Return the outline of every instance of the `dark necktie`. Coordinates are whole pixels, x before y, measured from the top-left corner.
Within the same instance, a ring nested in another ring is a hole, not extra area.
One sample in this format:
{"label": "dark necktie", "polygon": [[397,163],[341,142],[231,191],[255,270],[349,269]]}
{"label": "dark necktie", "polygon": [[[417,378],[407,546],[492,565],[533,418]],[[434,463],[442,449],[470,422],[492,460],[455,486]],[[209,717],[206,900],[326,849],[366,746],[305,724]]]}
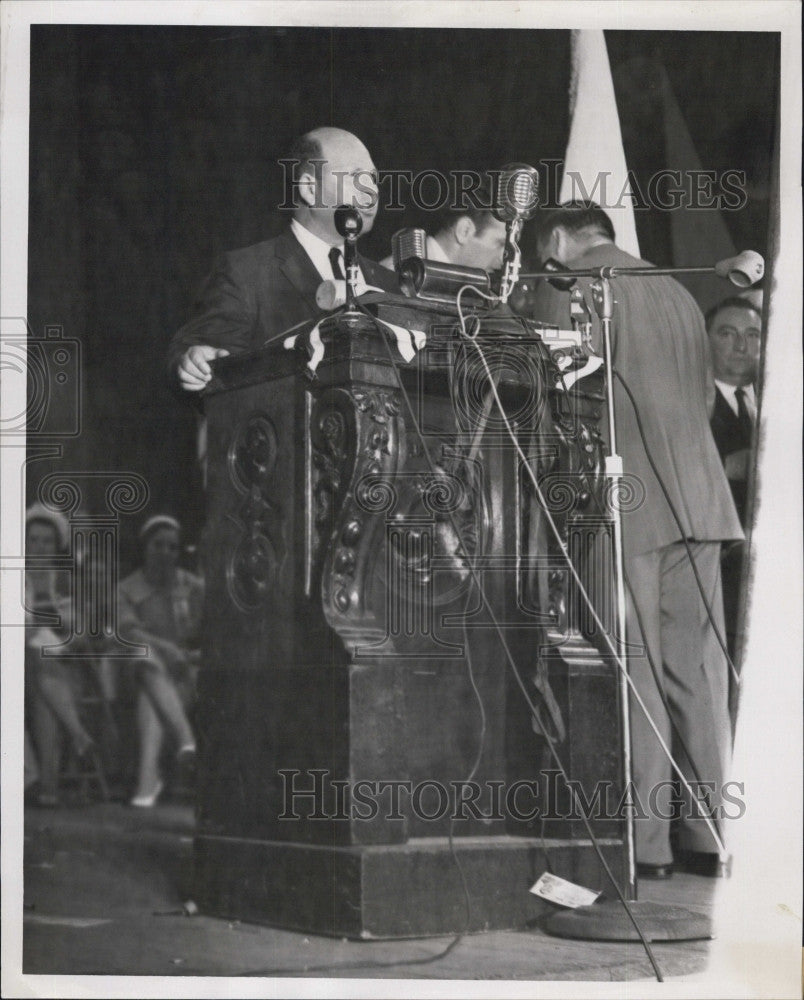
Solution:
{"label": "dark necktie", "polygon": [[742,387],[738,387],[735,391],[735,398],[737,402],[738,410],[738,419],[742,433],[744,434],[746,438],[750,439],[753,431],[753,423],[752,418],[746,403],[746,396],[745,391]]}
{"label": "dark necktie", "polygon": [[340,248],[334,245],[329,252],[329,258],[335,279],[339,280],[343,280],[345,277],[341,263],[341,258],[342,254]]}

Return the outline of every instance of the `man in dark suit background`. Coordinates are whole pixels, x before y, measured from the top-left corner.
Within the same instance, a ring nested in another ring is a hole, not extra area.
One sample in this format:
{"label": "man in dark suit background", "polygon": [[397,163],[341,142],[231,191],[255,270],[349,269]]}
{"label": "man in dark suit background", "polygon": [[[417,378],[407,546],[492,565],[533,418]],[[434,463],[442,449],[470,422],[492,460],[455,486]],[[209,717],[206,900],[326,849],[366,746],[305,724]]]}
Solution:
{"label": "man in dark suit background", "polygon": [[[375,166],[367,149],[357,137],[341,129],[326,127],[310,131],[295,142],[287,160],[298,162],[293,187],[293,218],[288,229],[274,239],[221,255],[206,281],[188,323],[175,334],[169,349],[169,365],[183,389],[194,393],[204,388],[211,378],[210,360],[259,349],[266,341],[301,322],[324,315],[314,299],[320,282],[343,277],[343,261],[338,255],[343,242],[334,225],[335,208],[345,204],[355,207],[362,215],[364,235],[371,230],[377,210],[378,192]],[[395,274],[360,256],[359,261],[361,283],[388,291],[398,290]]]}
{"label": "man in dark suit background", "polygon": [[[740,520],[745,529],[750,512],[747,508],[749,475],[753,452],[757,408],[755,390],[761,346],[761,313],[755,302],[741,296],[726,299],[708,311],[706,321],[714,383],[714,401],[710,417],[712,433],[726,473]],[[743,570],[744,544],[738,541],[724,550],[722,561],[724,612],[729,649],[733,658],[737,650],[739,609]]]}
{"label": "man in dark suit background", "polygon": [[715,397],[710,422],[715,442],[724,464],[740,519],[745,527],[747,482],[756,413],[755,383],[757,376],[761,342],[761,314],[753,303],[743,297],[731,297],[718,304],[707,313],[706,322],[715,388]]}
{"label": "man in dark suit background", "polygon": [[[627,633],[630,677],[667,745],[672,747],[688,781],[712,782],[711,806],[717,810],[728,763],[731,739],[728,705],[728,668],[694,578],[684,540],[688,541],[718,628],[723,631],[720,559],[721,542],[743,537],[709,425],[706,404],[707,343],[703,317],[692,296],[672,277],[614,278],[613,365],[632,391],[644,430],[644,444],[633,405],[617,379],[614,384],[617,442],[626,475],[642,484],[645,500],[622,513],[624,561],[627,586]],[[674,772],[640,705],[632,699],[631,716],[634,782],[646,816],[635,821],[637,868],[642,877],[664,878],[672,874],[674,857],[670,839]],[[591,202],[577,202],[540,212],[538,246],[542,261],[551,258],[574,269],[649,266],[615,246],[612,222],[600,207]],[[678,830],[678,852],[697,870],[716,873],[717,844],[703,821],[695,819],[688,802]],[[533,318],[565,328],[569,325],[569,297],[542,281],[535,298]],[[648,457],[648,449],[682,525],[676,521]],[[603,354],[599,325],[596,316],[592,339],[596,353]],[[656,678],[645,653],[638,655],[633,646],[647,646],[657,670]],[[589,279],[578,279],[590,303]]]}

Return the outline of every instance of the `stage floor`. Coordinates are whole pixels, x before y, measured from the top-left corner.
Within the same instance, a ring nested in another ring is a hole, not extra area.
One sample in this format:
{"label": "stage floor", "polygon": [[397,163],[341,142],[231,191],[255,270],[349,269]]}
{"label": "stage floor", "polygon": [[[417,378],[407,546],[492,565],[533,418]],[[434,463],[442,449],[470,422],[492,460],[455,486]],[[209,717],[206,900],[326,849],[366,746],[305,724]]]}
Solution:
{"label": "stage floor", "polygon": [[[396,941],[359,942],[320,937],[198,915],[186,916],[182,907],[191,897],[193,817],[191,807],[171,802],[143,812],[114,803],[56,810],[26,809],[23,932],[23,970],[30,974],[100,974],[120,976],[244,976],[334,978],[623,981],[653,978],[650,965],[640,945],[579,942],[551,937],[536,927],[467,936],[441,958],[452,937]],[[717,881],[678,873],[668,882],[641,882],[639,898],[683,905],[709,913]],[[710,942],[654,944],[654,952],[666,978],[691,975],[705,969]]]}

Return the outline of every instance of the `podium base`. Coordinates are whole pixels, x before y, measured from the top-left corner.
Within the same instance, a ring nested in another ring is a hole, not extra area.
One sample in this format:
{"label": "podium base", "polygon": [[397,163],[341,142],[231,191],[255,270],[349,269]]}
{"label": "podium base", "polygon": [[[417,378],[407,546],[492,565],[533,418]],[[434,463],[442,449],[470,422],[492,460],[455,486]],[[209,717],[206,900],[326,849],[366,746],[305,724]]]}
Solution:
{"label": "podium base", "polygon": [[[517,928],[546,915],[550,905],[527,891],[545,868],[544,847],[548,849],[552,869],[563,876],[603,889],[605,878],[590,842],[498,836],[454,838],[454,846],[467,884],[471,913],[468,923],[464,888],[446,837],[415,838],[398,845],[330,846],[200,835],[195,838],[195,899],[202,912],[295,930],[358,939],[393,939]],[[616,876],[622,877],[622,841],[600,838],[601,847]]]}
{"label": "podium base", "polygon": [[[619,900],[605,899],[596,902],[590,906],[555,913],[540,925],[548,934],[558,937],[587,940],[621,942],[640,941],[639,937],[625,909]],[[713,937],[710,918],[684,906],[637,900],[629,901],[629,905],[647,941],[684,941],[709,939]]]}

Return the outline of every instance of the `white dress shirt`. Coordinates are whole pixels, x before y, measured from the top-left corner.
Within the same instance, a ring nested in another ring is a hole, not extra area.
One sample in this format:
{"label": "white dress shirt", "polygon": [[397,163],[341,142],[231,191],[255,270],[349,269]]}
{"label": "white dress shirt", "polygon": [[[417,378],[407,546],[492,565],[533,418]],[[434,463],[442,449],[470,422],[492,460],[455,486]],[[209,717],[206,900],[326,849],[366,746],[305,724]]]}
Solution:
{"label": "white dress shirt", "polygon": [[[291,231],[303,248],[323,280],[332,280],[336,279],[329,257],[332,246],[303,226],[294,218],[290,224]],[[365,280],[358,266],[358,282],[365,285]],[[341,266],[345,274],[345,266],[341,252]]]}
{"label": "white dress shirt", "polygon": [[436,238],[428,235],[426,239],[426,249],[427,259],[437,262],[450,263],[449,259]]}
{"label": "white dress shirt", "polygon": [[757,413],[755,392],[752,383],[741,387],[728,384],[717,379],[714,379],[715,384],[723,396],[729,406],[735,415],[739,414],[738,402],[735,396],[737,388],[743,388],[746,408],[753,422],[755,422]]}

